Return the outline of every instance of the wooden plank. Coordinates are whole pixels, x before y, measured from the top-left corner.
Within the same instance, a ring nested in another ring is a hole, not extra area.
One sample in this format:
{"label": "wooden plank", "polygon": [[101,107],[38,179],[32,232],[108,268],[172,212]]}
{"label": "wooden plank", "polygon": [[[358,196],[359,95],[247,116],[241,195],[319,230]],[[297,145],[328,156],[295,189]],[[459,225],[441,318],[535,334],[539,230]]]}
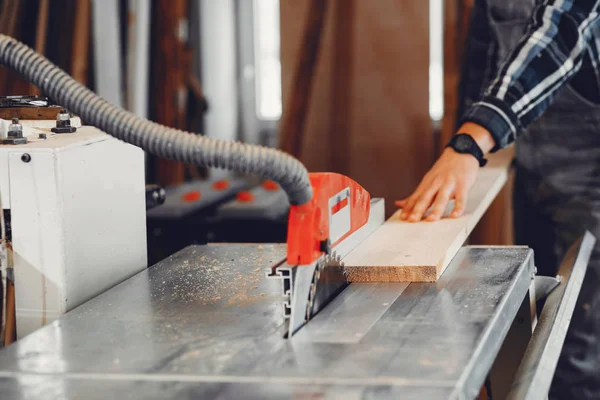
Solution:
{"label": "wooden plank", "polygon": [[293,83],[291,91],[292,95],[288,98],[288,102],[284,108],[280,126],[280,149],[298,158],[302,148],[303,134],[313,87],[313,78],[318,60],[320,46],[327,7],[327,2],[323,0],[312,0],[306,19],[302,40],[296,60]]}
{"label": "wooden plank", "polygon": [[[43,55],[45,54],[46,42],[48,27],[49,0],[40,0],[38,14],[36,32],[35,51]],[[40,90],[35,85],[31,84],[30,87],[30,92],[34,95],[40,95]]]}
{"label": "wooden plank", "polygon": [[18,118],[21,120],[52,120],[56,119],[57,115],[63,107],[60,106],[51,106],[47,107],[20,107],[0,108],[0,119],[10,120],[13,118]]}
{"label": "wooden plank", "polygon": [[[477,179],[469,193],[468,203],[464,215],[457,219],[445,218],[435,222],[423,222],[412,223],[399,220],[399,210],[358,247],[343,260],[346,266],[347,279],[351,282],[419,282],[436,281],[441,275],[456,253],[464,243],[480,219],[506,183],[514,151],[510,149],[491,155],[489,164],[479,172]],[[445,215],[451,211],[451,203]]]}
{"label": "wooden plank", "polygon": [[330,132],[332,143],[335,143],[336,150],[331,155],[332,169],[330,171],[348,175],[350,162],[351,145],[348,135],[351,129],[349,116],[353,113],[352,93],[353,89],[353,54],[355,22],[355,0],[347,0],[343,3],[337,1],[335,10],[336,14],[334,30],[334,54],[333,67],[331,73],[331,90],[332,106],[331,127]]}
{"label": "wooden plank", "polygon": [[[0,33],[15,37],[17,19],[18,21],[19,5],[18,0],[6,0],[2,3],[2,7],[0,11]],[[0,92],[4,95],[9,93],[11,79],[11,75],[6,67],[0,67]]]}
{"label": "wooden plank", "polygon": [[[188,25],[189,7],[189,0],[158,0],[152,4],[154,19],[153,23],[154,35],[153,46],[156,50],[152,54],[153,70],[153,89],[152,104],[155,121],[167,126],[180,129],[187,129],[186,117],[187,111],[187,82],[191,65],[191,56],[188,44],[187,31],[183,28]],[[181,184],[185,181],[185,171],[184,164],[159,157],[156,161],[156,183],[166,186]]]}
{"label": "wooden plank", "polygon": [[76,9],[74,22],[74,32],[72,46],[71,73],[73,78],[84,85],[87,85],[89,53],[90,43],[90,33],[91,7],[90,0],[79,0],[75,5]]}

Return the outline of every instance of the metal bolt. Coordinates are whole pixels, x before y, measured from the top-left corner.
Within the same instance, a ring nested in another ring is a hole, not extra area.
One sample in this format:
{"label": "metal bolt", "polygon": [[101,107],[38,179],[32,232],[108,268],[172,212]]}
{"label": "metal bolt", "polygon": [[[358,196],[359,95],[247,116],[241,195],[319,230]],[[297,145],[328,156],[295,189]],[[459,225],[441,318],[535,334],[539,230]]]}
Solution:
{"label": "metal bolt", "polygon": [[72,133],[76,131],[76,128],[71,126],[70,121],[70,115],[65,109],[61,109],[61,111],[57,115],[56,122],[56,126],[50,130],[55,133]]}
{"label": "metal bolt", "polygon": [[12,123],[9,127],[7,136],[9,137],[16,138],[23,138],[23,128],[21,124],[20,123],[18,118],[12,118]]}
{"label": "metal bolt", "polygon": [[69,113],[64,109],[62,109],[57,116],[57,120],[64,121],[69,121],[70,119]]}
{"label": "metal bolt", "polygon": [[21,160],[25,163],[29,163],[31,161],[31,157],[30,154],[26,153],[25,153],[21,156]]}
{"label": "metal bolt", "polygon": [[27,140],[23,134],[23,127],[20,123],[18,118],[13,118],[11,123],[8,128],[7,136],[3,141],[2,139],[2,144],[9,145],[17,145],[26,144]]}

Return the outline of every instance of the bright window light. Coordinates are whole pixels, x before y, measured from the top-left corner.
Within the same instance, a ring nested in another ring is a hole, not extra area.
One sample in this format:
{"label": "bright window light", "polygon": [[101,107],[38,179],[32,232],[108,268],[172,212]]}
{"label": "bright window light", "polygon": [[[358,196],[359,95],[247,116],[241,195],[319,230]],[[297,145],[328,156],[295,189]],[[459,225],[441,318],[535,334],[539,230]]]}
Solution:
{"label": "bright window light", "polygon": [[279,0],[254,0],[254,14],[256,85],[256,91],[257,117],[262,120],[276,120],[280,119],[282,111],[280,48],[280,15]]}
{"label": "bright window light", "polygon": [[429,5],[430,14],[429,17],[429,31],[430,39],[429,43],[430,51],[429,82],[429,110],[430,118],[434,121],[441,121],[444,115],[444,68],[443,64],[444,52],[443,43],[444,45],[444,7],[443,0],[430,0]]}

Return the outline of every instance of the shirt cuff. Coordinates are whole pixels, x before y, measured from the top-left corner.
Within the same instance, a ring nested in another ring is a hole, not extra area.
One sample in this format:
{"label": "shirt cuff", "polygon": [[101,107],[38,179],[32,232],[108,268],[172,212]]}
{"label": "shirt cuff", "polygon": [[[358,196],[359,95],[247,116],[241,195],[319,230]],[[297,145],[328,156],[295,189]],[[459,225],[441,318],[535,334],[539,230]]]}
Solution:
{"label": "shirt cuff", "polygon": [[522,126],[518,117],[506,103],[494,97],[489,96],[485,96],[479,102],[473,103],[460,120],[460,125],[467,122],[475,123],[487,129],[491,134],[495,142],[495,146],[491,151],[492,153],[504,148],[511,144],[522,130]]}

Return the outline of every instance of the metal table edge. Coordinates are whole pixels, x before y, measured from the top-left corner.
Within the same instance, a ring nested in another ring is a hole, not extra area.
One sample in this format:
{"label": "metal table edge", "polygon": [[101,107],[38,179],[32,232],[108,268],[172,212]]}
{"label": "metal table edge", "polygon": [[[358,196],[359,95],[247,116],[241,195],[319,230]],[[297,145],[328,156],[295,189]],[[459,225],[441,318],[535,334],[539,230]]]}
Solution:
{"label": "metal table edge", "polygon": [[[521,266],[509,289],[498,306],[499,312],[495,314],[493,321],[487,327],[482,339],[475,350],[476,356],[472,357],[456,385],[451,398],[463,399],[476,397],[484,383],[488,373],[491,369],[505,339],[510,329],[511,324],[498,324],[497,320],[504,319],[511,321],[515,319],[522,302],[529,290],[534,274],[535,269],[533,255],[533,250],[528,248],[526,259]],[[514,246],[506,246],[512,248]]]}
{"label": "metal table edge", "polygon": [[558,273],[566,282],[550,293],[540,314],[539,320],[518,370],[516,379],[508,396],[509,399],[547,399],[553,375],[571,319],[596,239],[590,232],[586,231],[583,236],[573,243],[563,258]]}

